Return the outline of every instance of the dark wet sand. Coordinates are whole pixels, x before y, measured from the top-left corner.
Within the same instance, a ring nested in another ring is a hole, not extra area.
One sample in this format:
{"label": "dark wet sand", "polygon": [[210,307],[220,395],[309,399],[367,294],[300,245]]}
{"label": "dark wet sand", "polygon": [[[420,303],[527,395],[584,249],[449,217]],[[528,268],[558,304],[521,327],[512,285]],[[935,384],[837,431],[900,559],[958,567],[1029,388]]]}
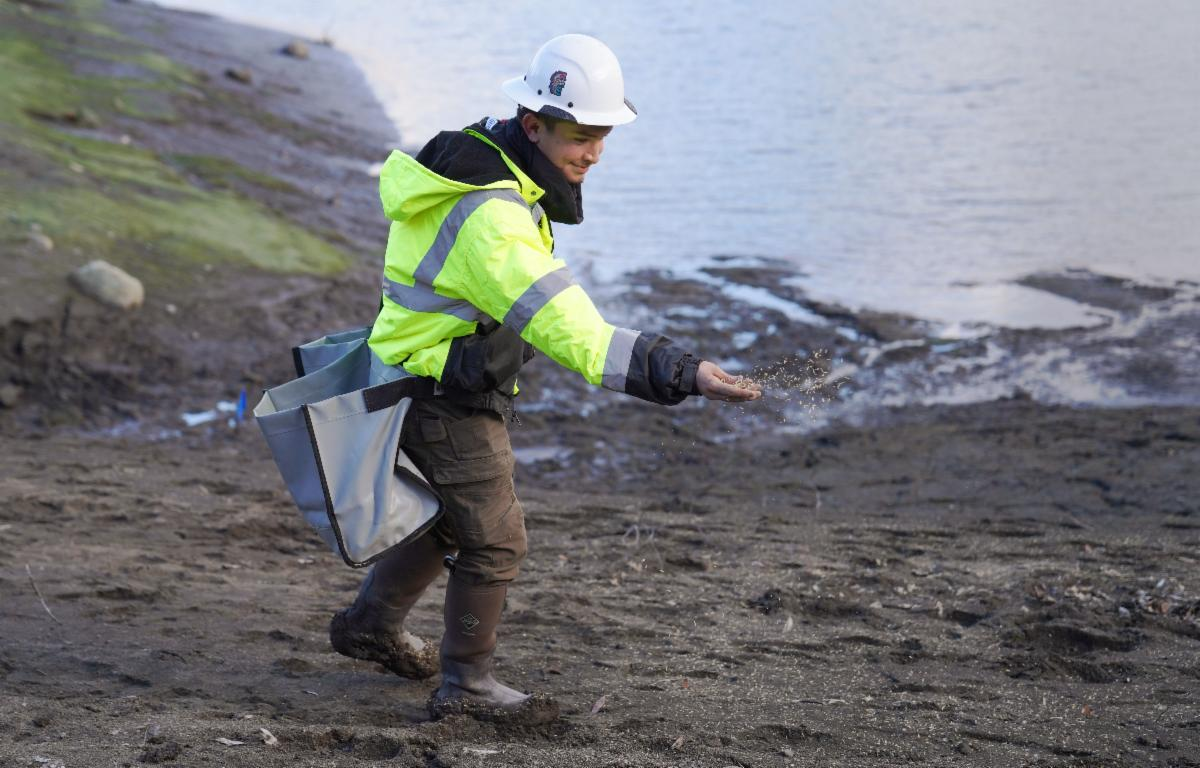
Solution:
{"label": "dark wet sand", "polygon": [[[1200,415],[1177,411],[1075,411],[1011,402],[916,414],[905,424],[877,430],[831,430],[806,438],[702,448],[667,460],[658,481],[611,489],[580,468],[569,484],[522,469],[531,554],[511,593],[498,656],[501,675],[516,686],[555,694],[567,715],[553,727],[518,733],[465,721],[428,722],[423,705],[433,683],[404,681],[332,653],[325,636],[330,615],[351,598],[359,576],[322,548],[293,510],[253,429],[222,437],[159,443],[62,439],[7,441],[1,462],[0,582],[6,596],[0,652],[0,756],[18,766],[45,755],[72,765],[118,765],[171,744],[177,765],[570,765],[1144,765],[1195,765],[1199,745],[1200,645],[1195,466],[1200,455]],[[436,638],[442,580],[416,609],[412,629]],[[281,741],[265,747],[260,727]]]}

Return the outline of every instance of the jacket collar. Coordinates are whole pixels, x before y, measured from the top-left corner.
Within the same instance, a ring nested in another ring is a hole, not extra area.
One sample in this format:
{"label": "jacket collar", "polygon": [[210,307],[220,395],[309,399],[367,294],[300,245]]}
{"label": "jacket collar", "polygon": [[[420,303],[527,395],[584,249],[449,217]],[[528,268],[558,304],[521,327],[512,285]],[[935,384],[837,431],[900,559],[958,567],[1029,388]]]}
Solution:
{"label": "jacket collar", "polygon": [[465,131],[495,148],[517,178],[522,196],[530,205],[539,201],[552,222],[567,224],[579,224],[583,219],[581,185],[568,182],[566,178],[526,136],[516,119],[500,120],[487,118],[475,126],[468,127]]}

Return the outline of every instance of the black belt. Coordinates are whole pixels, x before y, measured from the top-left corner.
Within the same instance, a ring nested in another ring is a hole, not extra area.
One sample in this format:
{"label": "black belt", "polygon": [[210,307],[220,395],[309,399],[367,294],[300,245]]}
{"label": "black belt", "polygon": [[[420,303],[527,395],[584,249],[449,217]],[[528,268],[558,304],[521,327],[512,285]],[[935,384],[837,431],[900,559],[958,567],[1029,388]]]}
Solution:
{"label": "black belt", "polygon": [[495,390],[475,393],[464,390],[441,388],[434,378],[411,376],[361,390],[368,413],[392,407],[405,397],[417,399],[443,399],[463,406],[493,410],[507,420],[511,418],[515,408],[514,397]]}

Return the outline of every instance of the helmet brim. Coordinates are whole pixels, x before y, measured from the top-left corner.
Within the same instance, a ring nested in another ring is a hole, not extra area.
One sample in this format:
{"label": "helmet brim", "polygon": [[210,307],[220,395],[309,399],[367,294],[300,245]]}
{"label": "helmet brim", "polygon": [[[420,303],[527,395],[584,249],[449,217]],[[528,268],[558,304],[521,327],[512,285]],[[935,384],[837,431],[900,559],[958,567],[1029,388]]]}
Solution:
{"label": "helmet brim", "polygon": [[636,119],[637,113],[630,103],[626,100],[624,105],[616,111],[600,112],[569,108],[549,100],[533,91],[522,77],[506,80],[502,85],[503,92],[516,103],[535,112],[540,112],[547,107],[552,108],[554,116],[561,118],[561,113],[569,114],[578,124],[597,126],[615,126],[631,123]]}

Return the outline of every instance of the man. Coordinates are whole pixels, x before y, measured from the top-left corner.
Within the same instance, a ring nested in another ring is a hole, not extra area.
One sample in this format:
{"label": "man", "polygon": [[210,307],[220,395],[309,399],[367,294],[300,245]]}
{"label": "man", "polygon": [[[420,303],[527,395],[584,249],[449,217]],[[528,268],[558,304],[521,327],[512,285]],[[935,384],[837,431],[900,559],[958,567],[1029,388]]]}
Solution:
{"label": "man", "polygon": [[[439,133],[415,158],[394,151],[380,174],[381,200],[391,225],[385,260],[382,307],[370,336],[370,348],[384,363],[439,381],[437,398],[413,401],[401,438],[403,449],[443,498],[445,514],[433,529],[378,562],[366,579],[353,606],[336,614],[330,629],[333,648],[348,656],[379,662],[398,675],[422,680],[441,668],[442,682],[429,701],[433,718],[453,713],[528,724],[557,718],[558,704],[544,696],[523,694],[495,681],[491,662],[506,591],[527,551],[523,514],[512,487],[513,458],[506,426],[517,390],[516,373],[535,348],[596,384],[661,404],[675,404],[693,394],[736,403],[759,398],[758,388],[729,376],[715,365],[692,356],[665,337],[618,328],[605,322],[562,260],[554,258],[551,223],[576,224],[583,220],[581,184],[599,159],[611,127],[635,120],[616,57],[602,42],[584,35],[563,35],[539,49],[526,75],[503,84],[504,91],[519,104],[516,117],[502,122],[490,118],[461,131]],[[439,574],[444,559],[452,565],[445,599],[445,632],[439,651],[402,629],[402,621],[425,589]]]}

